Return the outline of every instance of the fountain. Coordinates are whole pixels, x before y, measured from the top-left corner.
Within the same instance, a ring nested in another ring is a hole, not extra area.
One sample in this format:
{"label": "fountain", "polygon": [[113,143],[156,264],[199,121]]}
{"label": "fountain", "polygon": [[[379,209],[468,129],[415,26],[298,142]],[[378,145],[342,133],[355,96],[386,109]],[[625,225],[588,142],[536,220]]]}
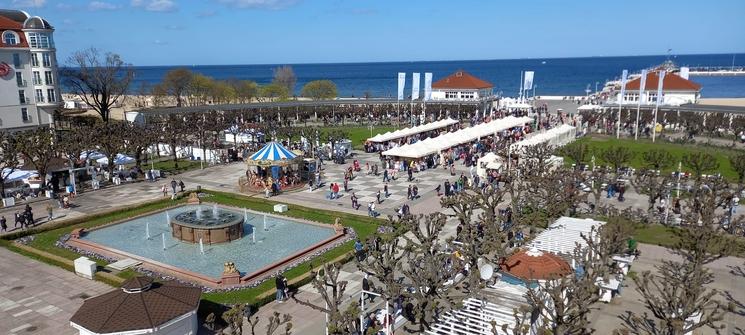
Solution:
{"label": "fountain", "polygon": [[162,235],[161,233],[162,239],[162,246],[163,250],[166,250],[165,237],[165,233],[163,233]]}
{"label": "fountain", "polygon": [[263,227],[265,231],[268,231],[267,224],[267,216],[265,213],[263,216]]}
{"label": "fountain", "polygon": [[203,210],[200,205],[196,210],[182,212],[172,218],[169,217],[169,222],[172,229],[172,236],[176,239],[183,241],[194,243],[198,243],[201,237],[203,239],[202,243],[211,244],[235,241],[239,239],[243,236],[243,226],[244,217],[237,213],[220,209],[215,203],[211,210]]}
{"label": "fountain", "polygon": [[256,241],[256,233],[255,228],[252,233],[252,241],[255,245]]}
{"label": "fountain", "polygon": [[203,241],[201,237],[200,236],[199,243],[200,249],[200,253],[204,255],[205,254],[204,249]]}
{"label": "fountain", "polygon": [[151,238],[149,228],[149,222],[147,222],[146,225],[146,239],[149,240]]}
{"label": "fountain", "polygon": [[166,223],[169,224],[170,224],[170,215],[168,210],[167,209],[165,213],[166,215]]}
{"label": "fountain", "polygon": [[248,213],[246,209],[244,207],[243,213],[244,211],[244,223],[248,223]]}

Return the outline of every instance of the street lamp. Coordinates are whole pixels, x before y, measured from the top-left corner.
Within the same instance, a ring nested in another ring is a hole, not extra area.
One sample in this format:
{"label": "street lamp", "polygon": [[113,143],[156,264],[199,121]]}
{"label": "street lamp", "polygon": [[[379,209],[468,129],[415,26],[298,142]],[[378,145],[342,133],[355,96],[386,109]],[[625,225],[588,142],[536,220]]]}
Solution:
{"label": "street lamp", "polygon": [[587,84],[587,86],[585,90],[587,98],[588,96],[589,98],[589,93],[591,92],[590,85],[591,84]]}

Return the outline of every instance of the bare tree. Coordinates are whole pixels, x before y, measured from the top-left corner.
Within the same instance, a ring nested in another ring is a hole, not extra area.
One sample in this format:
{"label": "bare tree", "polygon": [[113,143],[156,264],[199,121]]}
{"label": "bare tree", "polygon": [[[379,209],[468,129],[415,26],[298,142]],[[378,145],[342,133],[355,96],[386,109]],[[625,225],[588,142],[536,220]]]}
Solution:
{"label": "bare tree", "polygon": [[607,149],[601,152],[601,158],[607,163],[612,165],[615,172],[617,172],[634,157],[634,153],[626,147],[619,146],[615,146]]}
{"label": "bare tree", "polygon": [[68,60],[68,67],[61,69],[61,75],[65,81],[65,85],[75,94],[98,113],[104,122],[108,122],[111,110],[117,102],[121,103],[124,96],[128,92],[129,86],[134,76],[134,71],[131,65],[124,62],[119,55],[108,52],[103,54],[97,49],[91,48],[73,53]]}
{"label": "bare tree", "polygon": [[176,106],[181,108],[183,101],[183,97],[192,83],[193,74],[190,70],[183,68],[178,68],[168,71],[165,75],[162,82],[158,85],[159,89],[166,94],[174,97],[176,101]]}
{"label": "bare tree", "polygon": [[292,67],[288,65],[285,65],[274,69],[274,76],[272,82],[273,84],[277,84],[285,88],[288,95],[294,95],[297,78]]}
{"label": "bare tree", "polygon": [[733,248],[722,236],[708,226],[684,228],[677,230],[678,242],[671,251],[681,257],[683,261],[664,260],[656,268],[656,274],[646,271],[633,279],[642,298],[644,305],[652,314],[629,312],[624,317],[624,330],[636,334],[644,334],[683,335],[705,326],[716,330],[724,328],[720,323],[727,311],[723,303],[716,298],[721,294],[707,285],[714,281],[714,276],[706,265],[732,252]]}
{"label": "bare tree", "polygon": [[341,281],[338,279],[341,269],[341,264],[324,264],[321,273],[314,271],[311,272],[312,280],[310,284],[321,296],[325,304],[324,306],[318,305],[313,303],[308,300],[303,301],[298,299],[293,295],[293,300],[300,304],[321,312],[326,314],[329,318],[327,325],[329,334],[336,335],[348,334],[356,331],[360,331],[357,318],[360,312],[358,304],[355,300],[344,310],[342,306],[347,285],[347,281]]}
{"label": "bare tree", "polygon": [[659,171],[667,168],[672,165],[673,157],[669,152],[661,149],[653,149],[655,150],[650,150],[643,153],[642,157],[645,164],[648,168],[653,169]]}
{"label": "bare tree", "polygon": [[55,142],[55,135],[51,129],[44,127],[41,127],[19,132],[15,134],[15,143],[17,152],[21,155],[25,164],[31,164],[35,168],[44,183],[46,180],[47,171],[50,161],[55,157],[57,146]]}
{"label": "bare tree", "polygon": [[[267,325],[266,330],[266,335],[271,335],[275,333],[281,326],[284,326],[284,335],[290,335],[292,327],[293,326],[291,322],[292,318],[290,314],[279,315],[281,314],[275,311],[272,316],[269,316]],[[257,335],[256,328],[259,322],[259,316],[250,317],[250,315],[247,319],[251,333],[251,335]]]}
{"label": "bare tree", "polygon": [[703,174],[709,172],[717,170],[719,168],[719,164],[714,156],[708,153],[696,151],[687,154],[683,157],[682,164],[692,170],[697,180],[700,180]]}

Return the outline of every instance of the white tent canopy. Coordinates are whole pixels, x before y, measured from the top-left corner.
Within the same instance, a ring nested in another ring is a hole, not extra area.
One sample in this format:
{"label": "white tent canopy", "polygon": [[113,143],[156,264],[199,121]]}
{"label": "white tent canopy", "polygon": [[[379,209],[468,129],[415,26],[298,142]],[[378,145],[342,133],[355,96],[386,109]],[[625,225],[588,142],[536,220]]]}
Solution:
{"label": "white tent canopy", "polygon": [[444,134],[434,138],[424,140],[416,143],[399,146],[383,152],[383,155],[410,158],[419,158],[445,150],[458,145],[471,142],[483,137],[491,136],[497,133],[514,127],[521,126],[532,121],[530,117],[517,117],[509,116],[504,118],[491,121],[491,122],[479,124],[475,126]]}
{"label": "white tent canopy", "polygon": [[[126,155],[120,153],[115,156],[114,161],[114,165],[122,165],[135,163],[135,159]],[[99,164],[106,165],[108,165],[109,161],[107,157],[103,157],[96,160]]]}
{"label": "white tent canopy", "polygon": [[[584,248],[587,244],[582,235],[592,238],[597,237],[597,231],[605,222],[588,219],[582,219],[566,217],[560,217],[545,230],[538,235],[534,240],[530,242],[530,246],[545,252],[549,252],[561,255],[572,255],[577,245]],[[595,231],[591,234],[594,226]]]}
{"label": "white tent canopy", "polygon": [[447,119],[435,121],[433,122],[409,128],[400,129],[393,132],[388,132],[384,134],[379,134],[373,137],[368,139],[368,141],[377,143],[381,143],[397,139],[414,135],[421,133],[438,129],[452,125],[457,124],[458,121],[448,118]]}
{"label": "white tent canopy", "polygon": [[581,111],[592,110],[599,110],[603,108],[602,106],[589,104],[585,104],[577,108],[577,110]]}
{"label": "white tent canopy", "polygon": [[551,146],[556,147],[563,146],[575,140],[576,132],[576,128],[565,124],[558,127],[553,128],[541,133],[536,134],[525,140],[512,144],[510,149],[513,152],[522,148],[525,147],[546,143]]}
{"label": "white tent canopy", "polygon": [[38,176],[38,172],[34,170],[24,170],[16,169],[11,172],[9,168],[5,168],[1,172],[5,183],[11,183],[17,181],[24,180],[34,176]]}

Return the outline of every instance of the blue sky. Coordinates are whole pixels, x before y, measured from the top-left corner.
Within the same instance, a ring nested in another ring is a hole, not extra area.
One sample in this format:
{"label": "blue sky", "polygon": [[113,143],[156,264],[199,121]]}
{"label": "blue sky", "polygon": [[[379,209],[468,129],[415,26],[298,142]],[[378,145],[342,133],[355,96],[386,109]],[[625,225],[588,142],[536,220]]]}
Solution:
{"label": "blue sky", "polygon": [[568,1],[548,0],[501,1],[377,0],[36,0],[0,0],[0,7],[26,10],[32,15],[40,15],[56,26],[55,38],[61,62],[73,51],[89,47],[115,52],[134,65],[251,64],[486,59],[536,58],[665,54],[669,47],[677,54],[704,53],[728,53],[745,51],[745,0],[717,0],[713,1],[671,0]]}

